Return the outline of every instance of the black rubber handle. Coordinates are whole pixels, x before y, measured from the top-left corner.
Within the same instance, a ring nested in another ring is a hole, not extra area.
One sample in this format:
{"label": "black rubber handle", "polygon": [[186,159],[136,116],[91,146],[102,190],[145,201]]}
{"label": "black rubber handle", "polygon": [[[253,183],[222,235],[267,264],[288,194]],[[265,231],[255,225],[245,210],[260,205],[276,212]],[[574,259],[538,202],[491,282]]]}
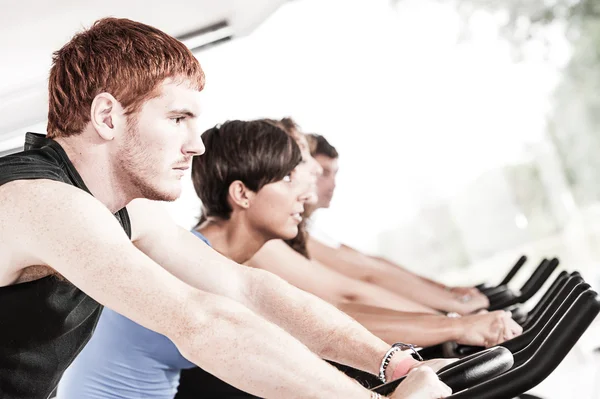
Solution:
{"label": "black rubber handle", "polygon": [[490,303],[490,307],[496,304],[510,301],[517,297],[514,292],[505,286],[501,286],[506,288],[502,290],[494,291],[489,294],[484,294],[487,296]]}
{"label": "black rubber handle", "polygon": [[[474,355],[467,359],[462,359],[438,371],[438,375],[441,381],[452,388],[453,392],[462,390],[488,380],[505,372],[511,368],[514,362],[512,354],[507,349],[500,347],[496,347]],[[374,391],[383,395],[391,394],[405,378],[406,377],[381,385],[372,389]]]}
{"label": "black rubber handle", "polygon": [[600,312],[600,304],[596,292],[589,290],[582,293],[568,311],[527,362],[485,382],[458,393],[452,395],[448,398],[461,399],[510,399],[535,387],[552,373],[573,347],[589,326]]}
{"label": "black rubber handle", "polygon": [[[576,276],[570,278],[557,297],[552,301],[550,305],[540,316],[532,326],[521,335],[503,343],[500,345],[512,351],[511,353],[516,354],[527,347],[541,333],[547,330],[548,326],[552,327],[560,320],[581,294],[583,292],[590,288],[589,284],[584,283],[582,277]],[[481,351],[483,347],[463,345],[458,345],[453,348],[453,353],[446,353],[446,357],[460,357]],[[515,362],[520,362],[521,358],[515,354]]]}
{"label": "black rubber handle", "polygon": [[517,273],[525,263],[527,261],[527,257],[524,255],[519,258],[515,264],[506,276],[499,285],[499,286],[506,285],[510,282]]}
{"label": "black rubber handle", "polygon": [[[518,297],[507,285],[499,285],[499,286],[489,289],[484,290],[483,292],[488,298],[490,302],[490,307],[493,307],[500,303],[505,303]],[[544,257],[533,273],[521,289],[521,291],[528,286],[532,284],[532,282],[537,280],[540,276],[546,269],[548,266],[550,261]]]}
{"label": "black rubber handle", "polygon": [[558,265],[558,261],[555,257],[551,260],[546,260],[548,259],[543,260],[530,277],[523,285],[520,289],[521,292],[528,290],[531,285],[535,284],[536,281],[544,274],[548,267],[555,264]]}
{"label": "black rubber handle", "polygon": [[[517,273],[523,265],[527,260],[527,257],[524,255],[519,258],[515,264],[504,278],[498,285],[499,286],[508,284]],[[475,286],[478,290],[482,291],[487,289],[494,288],[491,286],[487,283],[482,283]]]}
{"label": "black rubber handle", "polygon": [[581,292],[585,291],[590,286],[584,283],[582,277],[577,276],[568,278],[563,287],[557,292],[555,296],[544,309],[539,312],[536,317],[531,319],[524,333],[529,333],[533,331],[538,332],[547,324],[551,321],[555,314],[564,314]]}
{"label": "black rubber handle", "polygon": [[519,351],[512,351],[515,358],[515,365],[518,366],[525,363],[534,354],[537,349],[546,338],[555,328],[558,323],[563,319],[582,293],[590,289],[590,285],[586,283],[581,283],[574,288],[568,298],[552,316],[547,323],[543,323],[542,327],[530,343],[525,347]]}
{"label": "black rubber handle", "polygon": [[548,262],[546,267],[544,267],[542,271],[534,274],[522,288],[521,295],[507,302],[495,304],[489,307],[490,311],[503,309],[518,303],[524,303],[533,297],[550,277],[559,264],[558,258],[555,258]]}
{"label": "black rubber handle", "polygon": [[528,320],[536,319],[540,312],[546,309],[551,300],[557,295],[559,291],[564,285],[569,277],[568,273],[566,271],[562,271],[555,280],[546,292],[534,307],[532,308],[527,317],[527,321]]}

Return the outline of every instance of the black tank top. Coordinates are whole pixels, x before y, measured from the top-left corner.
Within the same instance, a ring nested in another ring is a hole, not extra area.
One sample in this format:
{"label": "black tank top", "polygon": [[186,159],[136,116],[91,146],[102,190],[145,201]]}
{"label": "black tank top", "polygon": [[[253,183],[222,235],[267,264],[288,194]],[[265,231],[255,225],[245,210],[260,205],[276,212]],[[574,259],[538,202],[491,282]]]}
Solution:
{"label": "black tank top", "polygon": [[[48,399],[65,370],[91,337],[103,307],[69,282],[55,276],[48,276],[37,280],[15,285],[0,287],[0,399]],[[0,185],[16,180],[31,179],[49,179],[61,182],[89,191],[63,149],[58,143],[39,134],[27,133],[24,151],[0,158]],[[114,214],[130,238],[131,232],[128,214],[125,208]]]}

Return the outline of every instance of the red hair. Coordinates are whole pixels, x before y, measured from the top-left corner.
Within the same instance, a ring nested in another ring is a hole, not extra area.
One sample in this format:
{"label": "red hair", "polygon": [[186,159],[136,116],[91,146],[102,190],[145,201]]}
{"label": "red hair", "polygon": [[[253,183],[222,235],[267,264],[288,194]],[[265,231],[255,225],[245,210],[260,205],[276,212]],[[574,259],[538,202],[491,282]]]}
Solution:
{"label": "red hair", "polygon": [[75,35],[70,41],[54,54],[49,80],[49,107],[47,132],[49,137],[64,137],[81,133],[90,120],[90,111],[92,102],[96,95],[107,91],[121,103],[127,115],[133,114],[139,110],[144,102],[158,95],[158,87],[167,78],[189,82],[190,86],[200,91],[204,86],[204,74],[198,61],[184,44],[173,37],[153,27],[127,19],[105,18],[95,22],[91,28]]}

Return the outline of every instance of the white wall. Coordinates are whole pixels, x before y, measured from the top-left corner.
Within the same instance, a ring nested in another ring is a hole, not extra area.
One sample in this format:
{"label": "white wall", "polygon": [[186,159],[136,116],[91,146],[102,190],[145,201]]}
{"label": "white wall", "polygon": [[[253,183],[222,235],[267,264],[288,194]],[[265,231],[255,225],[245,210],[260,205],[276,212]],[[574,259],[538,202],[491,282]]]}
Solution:
{"label": "white wall", "polygon": [[[404,0],[395,12],[387,1],[297,0],[282,7],[250,36],[198,54],[207,74],[205,122],[207,126],[232,118],[293,116],[306,131],[324,134],[340,151],[342,168],[332,209],[319,215],[319,223],[347,243],[368,251],[380,251],[378,234],[411,220],[423,204],[450,198],[484,172],[521,159],[527,144],[541,140],[549,95],[556,78],[556,64],[543,62],[536,54],[530,55],[530,61],[518,64],[512,60],[508,45],[497,38],[491,18],[483,15],[476,19],[473,40],[457,44],[459,20],[452,8],[429,1]],[[198,206],[192,196],[183,198],[171,208],[179,223],[188,224]],[[356,222],[357,229],[347,229],[347,224]]]}
{"label": "white wall", "polygon": [[[414,265],[431,253],[431,261],[420,263],[431,271],[446,259],[463,259],[463,254],[450,252],[452,245],[435,253],[428,245],[428,239],[445,240],[453,231],[439,223],[439,218],[460,219],[432,214],[425,224],[429,209],[436,209],[450,203],[468,217],[469,204],[458,201],[478,177],[530,157],[529,146],[543,140],[544,123],[551,91],[557,78],[557,71],[567,52],[559,41],[548,62],[533,49],[525,62],[517,63],[512,59],[509,46],[498,38],[493,17],[480,15],[474,19],[473,34],[468,42],[458,43],[459,19],[453,8],[433,1],[403,0],[397,9],[392,9],[388,0],[295,0],[284,5],[252,34],[196,54],[207,74],[202,121],[207,128],[226,119],[293,116],[305,131],[324,134],[340,151],[342,167],[332,209],[320,213],[318,221],[324,228],[344,242],[366,251],[383,253]],[[182,198],[168,207],[177,222],[187,227],[193,224],[199,211],[199,203],[188,179]],[[486,239],[465,244],[467,261],[472,254],[493,251],[508,231],[500,231]],[[512,227],[514,209],[504,188],[497,199]],[[468,236],[478,237],[481,229],[472,223],[461,223]],[[405,237],[417,229],[427,232],[395,245],[402,230]],[[481,187],[481,202],[494,193]],[[43,122],[32,130],[43,130]]]}

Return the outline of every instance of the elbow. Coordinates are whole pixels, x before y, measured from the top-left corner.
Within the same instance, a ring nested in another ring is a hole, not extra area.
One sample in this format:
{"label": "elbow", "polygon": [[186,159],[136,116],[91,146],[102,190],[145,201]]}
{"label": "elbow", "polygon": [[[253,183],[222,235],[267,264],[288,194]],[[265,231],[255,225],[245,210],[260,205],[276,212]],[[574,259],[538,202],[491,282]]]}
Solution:
{"label": "elbow", "polygon": [[249,292],[253,294],[265,288],[277,286],[284,283],[283,279],[273,273],[263,269],[247,269],[247,277]]}
{"label": "elbow", "polygon": [[359,280],[365,282],[365,283],[374,284],[378,281],[378,278],[376,274],[374,273],[363,273],[359,278]]}
{"label": "elbow", "polygon": [[349,303],[351,304],[360,302],[360,296],[355,293],[351,292],[342,292],[341,294],[340,292],[341,301],[344,303]]}
{"label": "elbow", "polygon": [[223,342],[227,342],[235,336],[234,331],[247,331],[252,317],[251,311],[239,303],[230,299],[198,291],[191,295],[186,305],[180,312],[176,312],[172,315],[171,324],[167,335],[175,344],[183,356],[199,366],[204,363],[207,347],[220,347]]}
{"label": "elbow", "polygon": [[242,303],[252,310],[258,311],[260,307],[266,305],[271,301],[279,301],[283,297],[290,299],[291,296],[296,301],[301,301],[299,294],[300,290],[295,289],[286,281],[275,274],[265,270],[259,269],[249,269],[244,290],[244,297]]}

